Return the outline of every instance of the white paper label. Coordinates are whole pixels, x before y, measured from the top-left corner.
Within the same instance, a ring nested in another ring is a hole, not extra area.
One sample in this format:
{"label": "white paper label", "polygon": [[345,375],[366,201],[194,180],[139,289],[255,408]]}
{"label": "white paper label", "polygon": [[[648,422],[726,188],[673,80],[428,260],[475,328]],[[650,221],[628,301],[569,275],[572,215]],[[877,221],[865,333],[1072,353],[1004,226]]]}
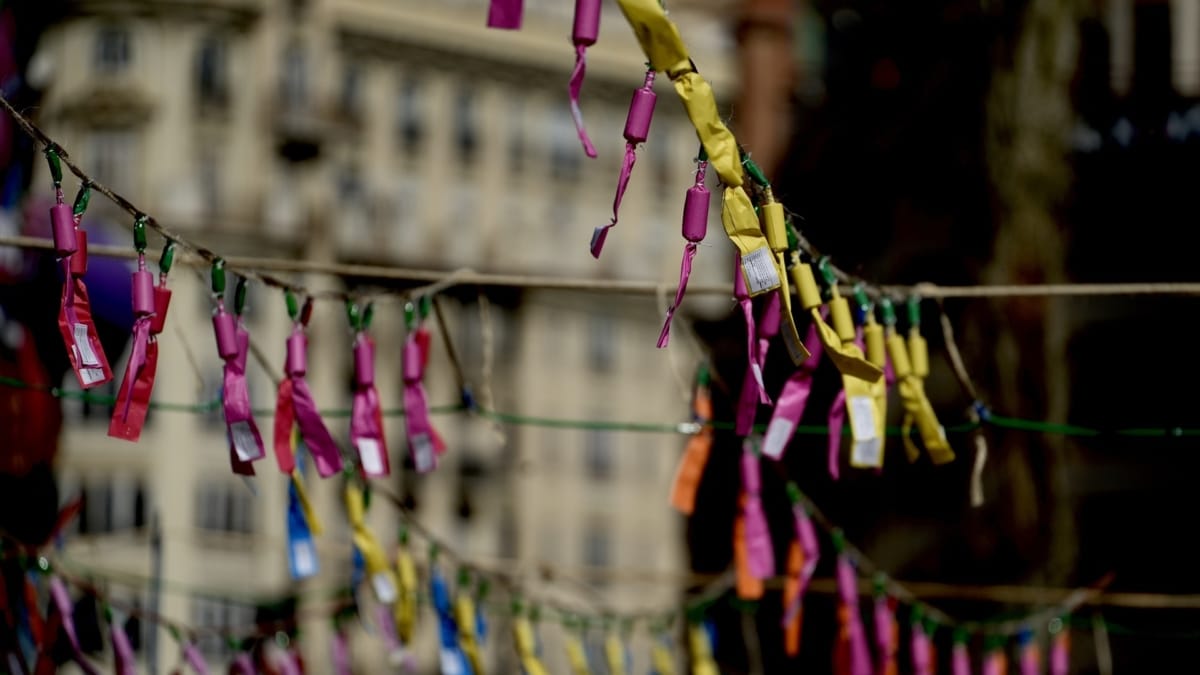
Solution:
{"label": "white paper label", "polygon": [[773,256],[769,248],[764,246],[742,257],[742,266],[745,276],[749,293],[755,295],[780,287],[780,281]]}
{"label": "white paper label", "polygon": [[85,386],[93,384],[100,381],[104,378],[103,370],[96,368],[81,368],[79,371],[82,382]]}
{"label": "white paper label", "polygon": [[420,473],[425,473],[433,470],[436,466],[436,461],[434,448],[431,439],[428,434],[419,434],[411,439],[413,458],[416,470]]}
{"label": "white paper label", "polygon": [[259,459],[261,455],[254,435],[248,421],[234,422],[230,427],[231,440],[237,457],[241,462],[247,462]]}
{"label": "white paper label", "polygon": [[761,368],[756,362],[750,361],[750,367],[757,385],[761,391],[765,391],[765,385]]}
{"label": "white paper label", "polygon": [[854,440],[852,445],[850,461],[853,466],[860,467],[877,467],[882,465],[882,439],[877,436],[877,430],[875,424],[875,411],[873,399],[867,396],[853,396],[848,399],[848,405]]}
{"label": "white paper label", "polygon": [[78,354],[82,365],[91,366],[100,366],[101,364],[92,348],[88,334],[87,326],[76,322],[73,326],[74,340],[78,350]]}
{"label": "white paper label", "polygon": [[397,592],[394,585],[389,577],[386,573],[377,573],[372,576],[372,585],[376,596],[379,601],[384,604],[389,605],[395,602],[397,598]]}
{"label": "white paper label", "polygon": [[312,541],[308,539],[293,541],[291,547],[294,570],[298,578],[310,576],[316,572],[316,560]]}
{"label": "white paper label", "polygon": [[762,449],[763,454],[773,459],[778,460],[782,457],[783,453],[796,425],[791,420],[781,417],[776,417],[771,420],[765,433]]}
{"label": "white paper label", "polygon": [[362,467],[364,471],[367,475],[378,475],[382,474],[384,470],[380,443],[375,439],[369,438],[356,438],[355,443],[356,449],[359,455]]}
{"label": "white paper label", "polygon": [[442,675],[464,675],[459,660],[454,651],[444,648],[440,649],[440,666]]}

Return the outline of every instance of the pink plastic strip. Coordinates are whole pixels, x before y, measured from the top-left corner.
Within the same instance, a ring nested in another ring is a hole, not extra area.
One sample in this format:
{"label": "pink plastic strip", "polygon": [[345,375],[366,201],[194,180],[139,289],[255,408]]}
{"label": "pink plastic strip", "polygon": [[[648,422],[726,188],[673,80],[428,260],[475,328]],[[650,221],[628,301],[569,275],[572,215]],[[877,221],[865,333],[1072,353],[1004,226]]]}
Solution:
{"label": "pink plastic strip", "polygon": [[971,675],[971,668],[969,651],[967,645],[962,643],[958,643],[953,646],[951,659],[952,675]]}
{"label": "pink plastic strip", "polygon": [[516,30],[521,27],[523,15],[523,0],[490,0],[487,27],[497,29]]}
{"label": "pink plastic strip", "polygon": [[586,72],[586,45],[579,44],[575,46],[576,62],[569,83],[568,89],[570,101],[571,112],[579,139],[587,156],[594,159],[597,153],[587,133],[582,117],[579,101],[581,90]]}
{"label": "pink plastic strip", "polygon": [[683,257],[681,262],[680,277],[674,301],[669,308],[656,346],[661,349],[668,345],[670,328],[676,311],[681,304],[685,294],[689,278],[692,270],[693,262],[698,250],[698,244],[689,241],[685,246]]}
{"label": "pink plastic strip", "polygon": [[619,209],[630,179],[632,170],[636,161],[636,153],[634,144],[627,143],[613,203],[613,215],[610,223],[596,228],[591,239],[590,250],[593,257],[599,259],[609,230],[617,224]]}
{"label": "pink plastic strip", "polygon": [[743,508],[744,530],[750,570],[757,578],[764,579],[773,576],[775,571],[774,554],[770,533],[761,501],[760,493],[761,489],[760,459],[747,443],[742,452],[742,485],[745,498]]}
{"label": "pink plastic strip", "polygon": [[871,657],[858,603],[857,578],[852,564],[845,554],[837,556],[837,577],[840,599],[847,611],[847,616],[850,645],[850,666],[852,675],[872,675]]}

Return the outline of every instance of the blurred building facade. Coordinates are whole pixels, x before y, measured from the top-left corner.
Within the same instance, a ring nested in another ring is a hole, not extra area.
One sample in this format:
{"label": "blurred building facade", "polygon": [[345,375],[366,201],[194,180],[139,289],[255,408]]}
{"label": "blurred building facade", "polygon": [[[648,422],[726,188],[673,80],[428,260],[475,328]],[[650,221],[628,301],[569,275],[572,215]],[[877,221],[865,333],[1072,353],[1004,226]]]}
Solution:
{"label": "blurred building facade", "polygon": [[[692,179],[695,139],[670,88],[663,85],[649,144],[641,150],[618,225],[599,263],[586,253],[593,227],[607,222],[624,143],[621,132],[630,94],[643,81],[644,61],[614,2],[605,2],[600,43],[591,51],[582,107],[601,159],[586,159],[575,136],[564,89],[573,57],[570,42],[571,3],[529,0],[521,32],[486,31],[484,2],[396,0],[217,0],[202,2],[92,0],[70,4],[71,13],[47,32],[30,68],[46,92],[36,120],[96,177],[183,234],[224,253],[421,267],[658,280],[673,289],[683,242],[677,231],[682,198]],[[322,574],[295,589],[287,573],[285,481],[267,458],[246,484],[230,474],[221,413],[189,414],[154,410],[138,445],[106,438],[109,408],[68,401],[59,463],[64,493],[83,492],[87,502],[65,554],[98,573],[121,572],[140,580],[152,575],[151,523],[159,523],[164,586],[159,611],[198,626],[243,627],[255,622],[257,602],[300,594],[304,656],[319,673],[328,662],[329,617],[306,613],[349,576],[350,538],[340,503],[341,480],[309,481],[327,530],[318,540]],[[534,581],[542,565],[554,565],[599,584],[611,608],[667,606],[677,588],[604,584],[606,567],[677,571],[683,564],[681,523],[665,502],[679,441],[676,436],[497,426],[457,414],[433,419],[451,446],[437,472],[417,478],[404,468],[403,420],[386,422],[394,474],[386,486],[407,502],[423,522],[465,552]],[[681,323],[670,351],[655,350],[663,299],[544,292],[507,294],[473,289],[454,291],[444,305],[449,335],[477,398],[497,410],[550,417],[655,420],[686,420],[687,381],[696,354]],[[180,267],[171,276],[174,292],[155,390],[156,401],[209,401],[219,395],[221,367],[212,344],[206,273]],[[350,336],[341,306],[318,302],[310,331],[310,380],[321,408],[350,407]],[[399,302],[383,302],[376,310],[377,380],[385,407],[399,407],[403,316]],[[704,70],[721,92],[726,41],[717,20],[678,1],[672,9]],[[252,285],[248,313],[250,333],[278,371],[289,326],[281,295]],[[437,325],[428,388],[434,405],[460,400],[455,377]],[[726,278],[730,254],[723,243],[701,250],[693,282]],[[396,515],[378,498],[369,519],[389,552],[398,534]],[[275,388],[264,369],[251,365],[250,388],[257,409],[273,409]],[[384,661],[382,642],[367,636],[353,641],[358,663],[376,673]],[[123,242],[127,217],[94,198],[88,228],[110,223]],[[423,673],[436,663],[436,623],[426,615],[419,637]],[[508,672],[509,637],[500,624],[489,639],[496,665]],[[172,667],[179,657],[172,639],[158,632],[158,668]],[[142,606],[152,601],[136,584],[109,590]],[[228,657],[227,645],[214,637],[201,644],[214,663]],[[345,445],[348,419],[331,415],[325,421]],[[690,309],[726,309],[726,302],[695,297]],[[340,282],[314,277],[301,280],[316,289]],[[713,208],[712,241],[723,241]],[[270,417],[258,416],[269,445]],[[212,599],[171,589],[208,590]],[[43,166],[34,186],[49,186]]]}

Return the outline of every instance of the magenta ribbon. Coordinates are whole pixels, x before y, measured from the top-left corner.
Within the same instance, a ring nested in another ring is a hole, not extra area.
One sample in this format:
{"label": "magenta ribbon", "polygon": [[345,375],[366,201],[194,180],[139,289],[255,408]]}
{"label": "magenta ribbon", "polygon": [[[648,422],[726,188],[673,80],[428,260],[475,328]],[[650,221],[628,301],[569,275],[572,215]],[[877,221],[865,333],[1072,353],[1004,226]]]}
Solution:
{"label": "magenta ribbon", "polygon": [[255,669],[253,661],[249,654],[243,652],[236,655],[231,665],[231,671],[235,671],[242,675],[255,675]]}
{"label": "magenta ribbon", "polygon": [[760,497],[761,487],[760,460],[747,439],[743,449],[741,466],[742,470],[744,532],[750,572],[760,580],[773,576],[775,571],[774,553],[769,529]]}
{"label": "magenta ribbon", "polygon": [[682,302],[690,276],[694,259],[698,250],[698,243],[706,237],[710,195],[704,184],[707,165],[707,160],[699,160],[697,166],[694,185],[687,191],[684,207],[681,232],[687,242],[681,262],[680,277],[674,301],[668,310],[657,344],[658,349],[664,348],[668,345],[670,327],[675,313]]}
{"label": "magenta ribbon", "polygon": [[426,394],[422,381],[424,369],[420,346],[416,339],[416,331],[412,331],[406,339],[402,358],[406,435],[410,451],[416,470],[420,473],[427,473],[437,468],[437,454],[433,440],[433,431],[429,416]]}
{"label": "magenta ribbon", "polygon": [[1039,675],[1040,667],[1040,661],[1036,643],[1032,636],[1029,636],[1026,643],[1022,646],[1020,658],[1020,671],[1021,675]]}
{"label": "magenta ribbon", "polygon": [[674,301],[669,308],[656,346],[660,349],[664,348],[668,345],[670,328],[673,320],[673,316],[683,300],[695,257],[698,250],[698,244],[694,242],[688,242],[685,246],[684,253],[681,261],[680,276]]}
{"label": "magenta ribbon", "polygon": [[62,627],[68,638],[74,660],[87,675],[98,675],[98,671],[85,657],[80,647],[73,616],[74,608],[65,585],[59,577],[51,576],[49,583],[50,593],[55,606],[61,617]]}
{"label": "magenta ribbon", "polygon": [[1006,675],[1002,666],[1004,665],[1004,657],[1003,652],[998,649],[988,653],[985,657],[983,667],[983,675]]}
{"label": "magenta ribbon", "polygon": [[840,600],[847,611],[847,626],[850,645],[850,665],[851,675],[872,675],[871,658],[858,604],[857,577],[853,566],[846,554],[838,554],[836,569]]}
{"label": "magenta ribbon", "polygon": [[624,132],[626,143],[625,152],[613,204],[613,213],[611,222],[607,225],[596,228],[593,235],[590,250],[594,258],[599,258],[609,230],[617,224],[619,209],[629,181],[636,159],[636,146],[646,140],[652,120],[656,97],[653,91],[653,84],[655,77],[654,69],[649,69],[646,74],[643,87],[635,90],[627,116]]}
{"label": "magenta ribbon", "polygon": [[911,655],[914,675],[932,675],[932,656],[929,638],[921,624],[918,622],[911,625]]}
{"label": "magenta ribbon", "polygon": [[299,662],[299,656],[291,649],[287,649],[277,664],[283,675],[303,675]]}
{"label": "magenta ribbon", "polygon": [[382,425],[381,403],[374,382],[374,344],[365,333],[360,333],[356,339],[354,353],[356,386],[353,401],[350,431],[351,442],[358,452],[363,473],[369,477],[387,476],[390,472],[387,448]]}
{"label": "magenta ribbon", "polygon": [[[183,646],[183,654],[186,661],[197,675],[209,675],[209,671],[207,663],[203,656],[200,652],[195,643],[189,642]],[[249,674],[252,675],[252,669]]]}
{"label": "magenta ribbon", "polygon": [[599,259],[609,231],[618,221],[618,211],[631,176],[631,172],[636,160],[635,145],[627,143],[618,181],[616,194],[613,204],[613,215],[611,221],[606,225],[598,227],[594,230],[589,249],[594,258]]}
{"label": "magenta ribbon", "polygon": [[252,411],[246,378],[249,338],[248,332],[239,317],[236,332],[237,356],[225,361],[223,377],[223,407],[230,447],[231,463],[235,472],[242,475],[253,475],[254,471],[251,462],[261,459],[265,456],[264,444]]}
{"label": "magenta ribbon", "polygon": [[576,128],[578,137],[583,146],[585,153],[588,157],[595,158],[597,153],[587,133],[580,108],[579,99],[586,70],[586,45],[578,44],[575,47],[576,58],[575,65],[569,81],[568,89],[570,101],[571,114]]}
{"label": "magenta ribbon", "polygon": [[386,648],[390,653],[398,651],[402,648],[398,637],[394,619],[391,608],[385,605],[378,605],[376,608],[376,614],[378,626]]}
{"label": "magenta ribbon", "polygon": [[326,478],[340,472],[342,468],[342,459],[335,442],[321,418],[310,389],[305,378],[307,339],[300,324],[296,324],[291,339],[297,342],[300,352],[297,356],[299,363],[292,363],[292,358],[289,358],[288,376],[292,383],[291,395],[296,423],[300,430],[301,436],[313,459],[319,475]]}
{"label": "magenta ribbon", "polygon": [[875,638],[879,664],[878,669],[879,675],[886,675],[887,664],[891,662],[897,647],[894,643],[892,627],[894,622],[894,612],[888,597],[883,594],[874,599],[874,616]]}
{"label": "magenta ribbon", "polygon": [[1050,675],[1068,675],[1069,669],[1069,636],[1067,627],[1064,625],[1060,634],[1055,635],[1052,641],[1051,649],[1049,659],[1049,671]]}
{"label": "magenta ribbon", "polygon": [[351,662],[346,634],[340,630],[335,630],[332,640],[331,651],[331,656],[335,675],[351,675],[352,671],[351,666]]}
{"label": "magenta ribbon", "polygon": [[971,667],[968,646],[964,643],[959,642],[953,645],[951,659],[952,675],[971,675]]}
{"label": "magenta ribbon", "polygon": [[756,340],[757,332],[752,303],[745,282],[744,276],[741,271],[740,253],[736,258],[736,264],[734,278],[734,296],[742,311],[746,326],[748,370],[760,392],[761,398],[769,402],[769,398],[765,391],[765,386],[757,353],[757,344]]}
{"label": "magenta ribbon", "polygon": [[795,503],[792,507],[796,534],[803,553],[803,562],[799,582],[799,590],[796,596],[788,607],[782,623],[785,626],[793,621],[800,611],[804,594],[815,573],[820,557],[820,550],[814,526],[803,504]]}
{"label": "magenta ribbon", "polygon": [[145,366],[147,361],[146,353],[150,335],[150,329],[151,317],[146,316],[135,319],[132,336],[132,350],[127,365],[122,385],[124,392],[124,405],[121,414],[122,422],[127,421],[130,404],[133,399],[133,389],[138,377]]}
{"label": "magenta ribbon", "polygon": [[823,352],[815,323],[810,325],[805,341],[805,346],[811,355],[788,379],[779,395],[764,437],[762,451],[764,455],[776,460],[781,459],[794,434],[806,407],[812,388],[813,377]]}
{"label": "magenta ribbon", "polygon": [[[840,468],[839,457],[842,434],[847,414],[847,405],[845,389],[840,389],[836,395],[828,416],[828,467],[831,477],[835,480],[840,479]],[[860,326],[856,331],[855,343],[863,350],[863,334]]]}
{"label": "magenta ribbon", "polygon": [[499,29],[515,30],[521,28],[523,13],[523,0],[490,0],[487,27]]}
{"label": "magenta ribbon", "polygon": [[113,621],[110,625],[110,635],[114,658],[114,674],[119,675],[137,675],[136,660],[132,647],[123,627],[119,622]]}
{"label": "magenta ribbon", "polygon": [[[735,433],[740,436],[748,435],[752,430],[758,402],[769,405],[771,401],[764,389],[759,387],[752,368],[747,368],[736,411],[735,426]],[[771,339],[778,335],[780,324],[780,312],[781,302],[778,294],[772,294],[762,307],[762,311],[756,325],[757,343],[755,353],[759,374],[764,370]]]}

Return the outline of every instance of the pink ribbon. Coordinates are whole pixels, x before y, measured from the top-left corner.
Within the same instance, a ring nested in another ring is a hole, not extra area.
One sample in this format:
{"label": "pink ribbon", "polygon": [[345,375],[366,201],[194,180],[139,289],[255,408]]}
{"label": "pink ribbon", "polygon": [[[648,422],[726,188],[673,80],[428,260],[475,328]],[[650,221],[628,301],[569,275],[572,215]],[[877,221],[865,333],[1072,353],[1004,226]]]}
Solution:
{"label": "pink ribbon", "polygon": [[523,0],[490,0],[487,27],[499,29],[515,30],[521,28],[523,12]]}
{"label": "pink ribbon", "polygon": [[137,675],[136,664],[136,659],[127,635],[121,623],[113,620],[110,624],[110,635],[114,658],[114,672],[118,675]]}
{"label": "pink ribbon", "polygon": [[694,259],[698,250],[698,242],[702,241],[706,235],[709,208],[710,194],[704,184],[707,165],[706,159],[698,162],[694,185],[687,191],[682,222],[682,234],[687,242],[681,262],[680,278],[674,300],[668,311],[657,344],[658,349],[664,348],[668,345],[670,327],[675,313],[682,302],[690,276]]}
{"label": "pink ribbon", "polygon": [[65,585],[59,577],[52,576],[49,582],[50,594],[61,619],[63,629],[67,636],[72,652],[73,659],[87,675],[98,675],[96,668],[86,659],[81,650],[73,618],[74,607]]}
{"label": "pink ribbon", "polygon": [[1006,661],[1005,656],[1002,650],[998,648],[992,651],[985,656],[983,667],[983,675],[1005,675],[1005,669]]}
{"label": "pink ribbon", "polygon": [[930,641],[922,625],[917,621],[911,625],[911,651],[914,675],[932,675],[932,657]]}
{"label": "pink ribbon", "polygon": [[352,444],[358,452],[363,473],[369,477],[387,476],[390,472],[388,452],[384,435],[380,400],[374,382],[374,342],[364,333],[360,333],[355,341],[354,354],[356,386],[353,401],[350,434]]}
{"label": "pink ribbon", "polygon": [[71,258],[87,254],[81,250],[62,260],[65,277],[59,321],[60,331],[66,345],[71,364],[81,388],[88,389],[106,383],[112,379],[111,369],[101,345],[93,319],[86,287],[82,278],[73,274]]}
{"label": "pink ribbon", "polygon": [[890,598],[885,595],[880,595],[874,599],[874,615],[875,637],[879,663],[877,670],[878,675],[888,675],[890,666],[894,663],[897,646],[894,642],[893,627],[895,621],[894,606]]}
{"label": "pink ribbon", "polygon": [[206,661],[195,644],[190,641],[183,646],[183,654],[185,659],[189,665],[197,675],[209,675],[209,669]]}
{"label": "pink ribbon", "polygon": [[[595,229],[592,239],[590,250],[594,258],[599,258],[609,230],[617,224],[619,208],[626,190],[636,158],[636,146],[647,139],[653,115],[656,99],[653,87],[655,72],[651,69],[646,72],[643,86],[634,92],[628,112],[623,135],[626,141],[626,147],[613,204],[613,214],[610,224]],[[582,129],[582,121],[577,117],[577,125]]]}
{"label": "pink ribbon", "polygon": [[[748,435],[752,430],[758,402],[769,405],[771,401],[764,389],[758,387],[752,368],[747,368],[736,412],[735,425],[735,433],[740,436]],[[781,302],[778,294],[772,294],[762,307],[762,311],[757,321],[756,330],[757,338],[756,353],[759,374],[764,370],[771,339],[778,335],[780,324],[780,312]]]}
{"label": "pink ribbon", "polygon": [[753,450],[747,438],[742,455],[742,485],[745,498],[743,505],[744,531],[750,572],[757,578],[764,579],[773,576],[775,571],[774,554],[770,533],[760,497],[761,481],[759,458]]}
{"label": "pink ribbon", "polygon": [[386,648],[390,652],[396,652],[402,648],[397,634],[394,618],[390,607],[385,605],[378,605],[376,608],[376,614],[378,626]]}
{"label": "pink ribbon", "polygon": [[762,451],[764,455],[776,460],[780,459],[794,436],[795,431],[804,412],[811,391],[813,377],[823,352],[815,323],[810,325],[805,341],[805,346],[812,356],[789,377],[777,399],[775,407],[764,437]]}
{"label": "pink ribbon", "polygon": [[223,410],[226,423],[231,465],[234,472],[240,475],[254,475],[253,462],[263,458],[265,454],[264,444],[252,411],[246,378],[246,372],[249,344],[248,332],[239,316],[236,331],[237,355],[225,361],[223,376]]}
{"label": "pink ribbon", "polygon": [[741,269],[740,254],[736,258],[736,264],[734,278],[734,296],[742,311],[746,327],[748,370],[760,392],[760,399],[770,402],[765,390],[765,386],[757,353],[757,344],[756,339],[757,333],[752,304]]}
{"label": "pink ribbon", "polygon": [[403,370],[406,437],[415,468],[420,473],[426,473],[436,469],[438,453],[435,448],[432,425],[429,418],[428,405],[422,379],[424,372],[424,361],[421,348],[417,339],[416,331],[412,331],[406,340],[403,353]]}
{"label": "pink ribbon", "polygon": [[150,336],[150,317],[140,317],[135,320],[132,336],[132,349],[123,378],[121,387],[124,403],[119,412],[122,422],[127,422],[135,384],[142,370],[147,364],[147,346]]}
{"label": "pink ribbon", "polygon": [[231,665],[231,671],[237,672],[241,675],[255,675],[255,669],[253,661],[249,654],[243,652],[236,655]]}
{"label": "pink ribbon", "polygon": [[335,675],[351,675],[352,671],[348,644],[346,634],[340,630],[335,630],[332,640],[331,651],[331,656]]}
{"label": "pink ribbon", "polygon": [[302,670],[299,664],[299,657],[293,650],[289,649],[282,654],[276,664],[283,675],[302,675]]}
{"label": "pink ribbon", "polygon": [[586,155],[591,158],[595,158],[597,153],[587,133],[582,116],[579,100],[581,90],[586,70],[586,45],[579,44],[575,46],[576,59],[574,68],[570,79],[568,88],[571,112],[578,136]]}
{"label": "pink ribbon", "polygon": [[952,675],[971,675],[971,669],[969,652],[968,647],[965,643],[960,642],[953,645],[951,659],[952,671]]}
{"label": "pink ribbon", "polygon": [[846,611],[848,636],[850,645],[850,671],[852,675],[873,675],[867,639],[862,622],[858,601],[857,578],[853,565],[845,554],[839,554],[837,561],[837,577],[840,599]]}
{"label": "pink ribbon", "polygon": [[794,503],[792,507],[796,534],[804,557],[800,578],[799,592],[786,611],[783,624],[791,623],[800,611],[804,594],[815,573],[820,557],[820,550],[814,526],[802,503]]}
{"label": "pink ribbon", "polygon": [[681,261],[680,276],[674,300],[669,309],[656,346],[661,349],[668,345],[670,329],[674,314],[684,298],[688,281],[690,277],[694,259],[698,250],[698,244],[694,242],[688,242],[685,246],[684,253]]}
{"label": "pink ribbon", "polygon": [[1038,652],[1037,643],[1032,635],[1027,635],[1021,648],[1020,661],[1020,669],[1021,675],[1038,675],[1040,670],[1040,656]]}
{"label": "pink ribbon", "polygon": [[281,419],[286,422],[289,416],[293,417],[301,436],[313,459],[319,475],[326,479],[342,470],[342,460],[335,442],[320,417],[319,412],[305,378],[307,339],[300,323],[296,323],[289,339],[286,377],[280,382],[274,443],[278,457],[282,448],[287,456],[291,457],[290,437],[291,425],[281,429]]}
{"label": "pink ribbon", "polygon": [[1049,667],[1050,675],[1068,675],[1069,669],[1069,662],[1070,640],[1067,627],[1064,625],[1059,633],[1055,634],[1052,640],[1049,662]]}
{"label": "pink ribbon", "polygon": [[[835,480],[840,479],[840,465],[839,458],[842,434],[847,414],[847,406],[845,389],[840,389],[836,395],[828,416],[828,467],[831,477]],[[860,326],[856,331],[855,343],[863,350],[863,333]]]}

